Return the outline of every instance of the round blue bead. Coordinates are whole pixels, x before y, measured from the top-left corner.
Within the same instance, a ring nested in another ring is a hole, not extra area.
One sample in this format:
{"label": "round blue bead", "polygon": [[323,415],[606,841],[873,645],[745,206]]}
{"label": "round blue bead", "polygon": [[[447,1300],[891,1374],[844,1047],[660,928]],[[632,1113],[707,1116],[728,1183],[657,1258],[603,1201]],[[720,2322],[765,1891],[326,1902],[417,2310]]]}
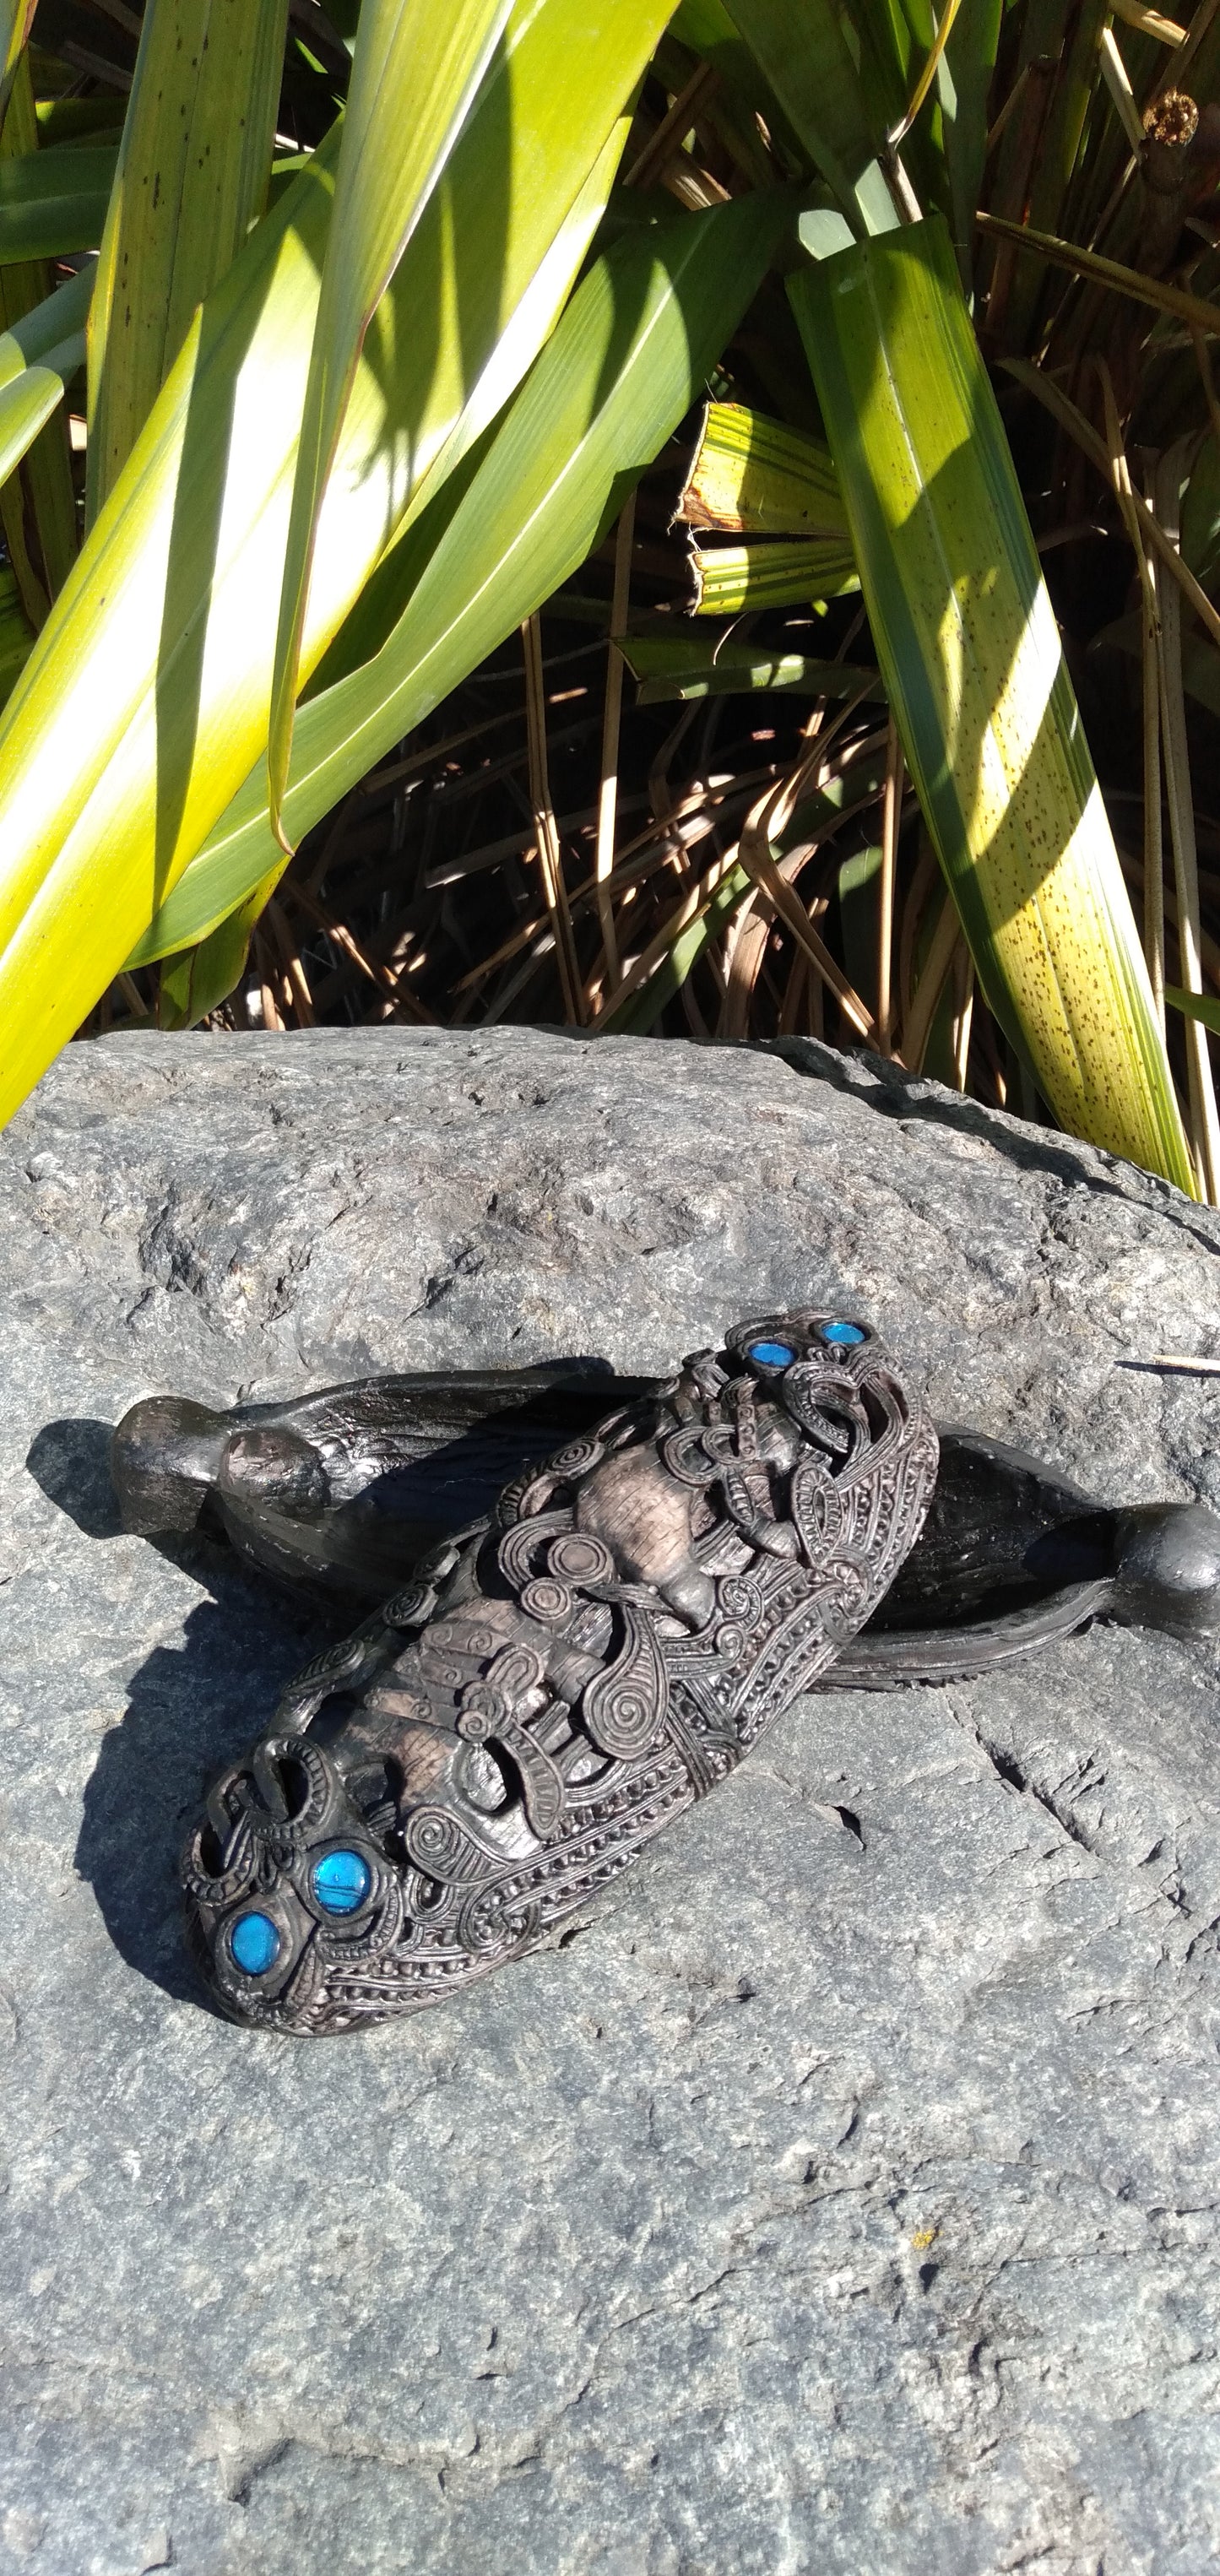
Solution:
{"label": "round blue bead", "polygon": [[865,1342],[866,1332],[855,1323],[844,1321],[832,1321],[822,1327],[823,1338],[829,1343],[841,1347],[853,1347]]}
{"label": "round blue bead", "polygon": [[275,1963],[281,1948],[280,1933],[272,1920],[262,1911],[250,1911],[239,1917],[229,1933],[229,1946],[235,1963],[243,1973],[252,1976],[262,1975]]}
{"label": "round blue bead", "polygon": [[795,1354],[791,1346],[781,1342],[763,1340],[750,1345],[747,1354],[749,1358],[767,1367],[785,1368],[794,1360]]}
{"label": "round blue bead", "polygon": [[318,1903],[329,1913],[343,1916],[355,1911],[366,1901],[371,1885],[371,1873],[367,1863],[358,1852],[348,1849],[337,1849],[324,1854],[314,1866],[312,1877],[313,1892]]}

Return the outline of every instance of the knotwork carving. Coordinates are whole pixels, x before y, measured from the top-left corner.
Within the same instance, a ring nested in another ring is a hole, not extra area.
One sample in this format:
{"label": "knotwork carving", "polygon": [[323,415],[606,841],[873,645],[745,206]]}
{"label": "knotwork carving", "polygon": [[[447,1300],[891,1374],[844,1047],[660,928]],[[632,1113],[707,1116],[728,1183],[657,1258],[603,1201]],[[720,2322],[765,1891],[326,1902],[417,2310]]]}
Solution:
{"label": "knotwork carving", "polygon": [[[721,1350],[696,1353],[673,1382],[617,1411],[505,1486],[494,1512],[433,1553],[355,1636],[314,1663],[288,1692],[274,1727],[217,1784],[182,1868],[195,1948],[220,2003],[237,2018],[288,2031],[327,2032],[423,2007],[526,1949],[626,1867],[644,1843],[730,1771],[778,1714],[831,1663],[872,1613],[918,1535],[937,1470],[933,1427],[866,1325],[804,1311],[739,1325]],[[334,1693],[352,1704],[323,1745],[307,1729]]]}

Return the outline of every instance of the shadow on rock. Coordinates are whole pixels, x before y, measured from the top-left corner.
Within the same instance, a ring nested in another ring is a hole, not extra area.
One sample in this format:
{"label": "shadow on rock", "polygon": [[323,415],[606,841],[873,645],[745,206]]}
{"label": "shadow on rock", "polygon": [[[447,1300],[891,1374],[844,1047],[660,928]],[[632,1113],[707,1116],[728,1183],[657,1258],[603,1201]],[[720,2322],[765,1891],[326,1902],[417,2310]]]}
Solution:
{"label": "shadow on rock", "polygon": [[91,1539],[108,1539],[122,1535],[122,1524],[110,1473],[111,1424],[92,1418],[63,1418],[44,1425],[37,1434],[26,1457],[26,1467],[45,1495]]}
{"label": "shadow on rock", "polygon": [[110,1937],[127,1962],[173,1997],[207,2004],[186,1955],[177,1872],[182,1845],[201,1812],[211,1776],[267,1724],[287,1679],[344,1625],[267,1596],[234,1569],[224,1568],[214,1576],[215,1599],[202,1601],[188,1615],[180,1644],[156,1645],[130,1681],[128,1711],[104,1739],[85,1794],[75,1866],[92,1885]]}
{"label": "shadow on rock", "polygon": [[[105,1541],[127,1536],[111,1476],[110,1456],[114,1425],[94,1418],[58,1418],[41,1427],[27,1452],[26,1468],[49,1500],[90,1540]],[[204,1527],[186,1535],[148,1534],[143,1542],[223,1603],[238,1576],[232,1550],[221,1532]]]}

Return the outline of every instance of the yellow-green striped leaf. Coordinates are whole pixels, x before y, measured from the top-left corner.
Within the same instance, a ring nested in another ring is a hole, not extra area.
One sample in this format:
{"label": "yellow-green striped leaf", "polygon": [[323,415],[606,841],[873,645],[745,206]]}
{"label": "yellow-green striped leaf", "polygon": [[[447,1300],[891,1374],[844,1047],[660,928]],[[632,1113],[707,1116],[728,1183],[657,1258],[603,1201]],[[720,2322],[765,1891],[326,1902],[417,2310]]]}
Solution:
{"label": "yellow-green striped leaf", "polygon": [[[0,482],[6,480],[63,399],[64,385],[63,374],[37,362],[0,390]],[[83,344],[76,364],[83,361]]]}
{"label": "yellow-green striped leaf", "polygon": [[849,518],[872,635],[922,807],[991,1006],[1024,1044],[1041,1089],[1065,1128],[1194,1190],[1190,1158],[1131,909],[999,414],[962,295],[946,226],[936,217],[858,245],[789,280]]}
{"label": "yellow-green striped leaf", "polygon": [[785,542],[766,540],[748,541],[738,546],[690,547],[694,581],[693,613],[718,616],[827,598],[857,587],[853,551],[848,538],[827,537]]}
{"label": "yellow-green striped leaf", "polygon": [[269,741],[270,808],[277,831],[286,780],[307,596],[319,508],[334,457],[369,320],[443,171],[508,14],[509,0],[364,0],[349,92],[311,361],[289,527],[274,674]]}
{"label": "yellow-green striped leaf", "polygon": [[[273,656],[292,481],[330,206],[337,138],[315,156],[209,296],[0,720],[0,1118],[6,1117],[95,1001],[253,767],[265,759]],[[511,392],[553,325],[599,215],[591,174],[608,190],[622,114],[668,13],[668,0],[617,0],[613,12],[590,10],[587,0],[516,0],[504,43],[367,336],[318,528],[301,667],[310,675],[396,532]],[[420,312],[436,317],[436,338],[421,344]]]}
{"label": "yellow-green striped leaf", "polygon": [[[299,708],[284,819],[295,842],[394,744],[402,738],[581,564],[621,508],[624,497],[682,417],[761,278],[788,216],[782,195],[754,195],[623,240],[590,270],[459,499],[451,484],[405,543],[416,575],[401,617],[376,658]],[[183,949],[221,921],[282,859],[269,826],[265,771],[258,768],[160,911],[130,963]]]}

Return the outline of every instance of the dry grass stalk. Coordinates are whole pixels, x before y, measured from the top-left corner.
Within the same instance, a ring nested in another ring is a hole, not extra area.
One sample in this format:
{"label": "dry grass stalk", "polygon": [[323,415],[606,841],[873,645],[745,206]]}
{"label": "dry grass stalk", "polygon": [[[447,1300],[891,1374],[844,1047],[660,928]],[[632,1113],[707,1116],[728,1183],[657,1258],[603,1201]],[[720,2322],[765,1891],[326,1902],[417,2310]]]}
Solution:
{"label": "dry grass stalk", "polygon": [[[1160,684],[1163,756],[1177,899],[1179,955],[1182,987],[1188,992],[1202,991],[1198,867],[1182,674],[1181,604],[1177,593],[1168,585],[1160,602]],[[1211,1205],[1220,1204],[1220,1128],[1206,1032],[1196,1020],[1185,1020],[1191,1136],[1201,1191]],[[1161,459],[1155,482],[1157,521],[1176,550],[1179,532],[1179,500],[1183,458],[1177,443]]]}
{"label": "dry grass stalk", "polygon": [[542,668],[540,619],[535,614],[522,626],[525,666],[530,795],[534,814],[538,858],[555,941],[567,1019],[577,1025],[585,1025],[586,1009],[574,944],[559,834],[551,799],[547,755],[546,704]]}
{"label": "dry grass stalk", "polygon": [[[606,886],[613,870],[617,821],[618,777],[624,666],[621,654],[612,639],[608,647],[604,709],[596,855],[599,918],[605,962],[605,977],[611,990],[618,984],[620,974],[613,908]],[[633,493],[622,511],[617,525],[611,614],[611,638],[625,634],[629,615],[631,559],[635,525],[635,497]]]}
{"label": "dry grass stalk", "polygon": [[888,730],[883,811],[878,913],[877,1024],[879,1052],[888,1056],[892,1050],[892,970],[894,909],[899,832],[901,823],[904,768],[902,752],[896,725],[891,717]]}

